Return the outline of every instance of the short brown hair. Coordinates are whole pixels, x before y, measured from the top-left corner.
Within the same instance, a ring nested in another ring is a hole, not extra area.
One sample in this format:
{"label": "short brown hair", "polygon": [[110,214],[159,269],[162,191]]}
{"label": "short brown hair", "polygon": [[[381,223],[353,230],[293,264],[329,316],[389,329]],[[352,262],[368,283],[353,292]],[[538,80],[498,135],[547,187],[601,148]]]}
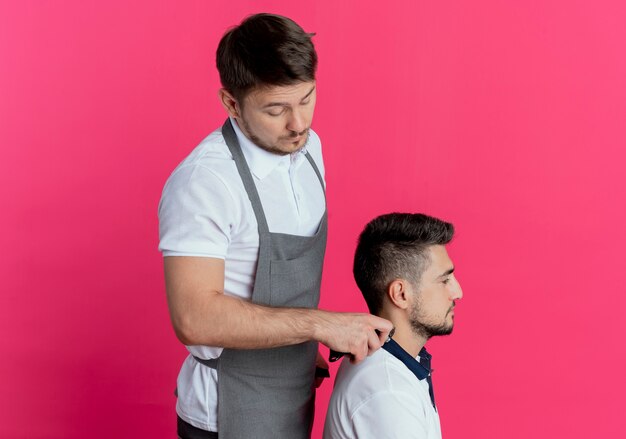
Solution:
{"label": "short brown hair", "polygon": [[277,15],[263,13],[250,16],[239,25],[226,32],[219,43],[216,56],[216,62],[222,86],[241,103],[249,91],[256,87],[289,85],[314,80],[317,66],[317,55],[311,38],[314,34],[306,33],[299,25],[289,18]]}

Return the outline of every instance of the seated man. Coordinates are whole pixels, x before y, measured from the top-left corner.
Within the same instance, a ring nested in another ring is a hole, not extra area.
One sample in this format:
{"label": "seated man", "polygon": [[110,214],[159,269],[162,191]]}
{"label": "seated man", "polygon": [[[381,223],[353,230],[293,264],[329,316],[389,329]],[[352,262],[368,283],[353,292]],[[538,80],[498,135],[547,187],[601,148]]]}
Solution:
{"label": "seated man", "polygon": [[451,334],[453,328],[455,300],[462,298],[462,290],[453,273],[454,267],[444,246],[452,240],[454,230],[453,225],[422,214],[406,214],[394,213],[380,216],[369,223],[360,236],[354,260],[354,276],[371,313],[389,319],[395,325],[395,334],[379,350],[358,364],[344,360],[338,372],[327,414],[324,432],[324,439],[359,438],[399,438],[404,439],[441,438],[440,423],[435,401],[431,377],[430,356],[423,346],[431,336]]}

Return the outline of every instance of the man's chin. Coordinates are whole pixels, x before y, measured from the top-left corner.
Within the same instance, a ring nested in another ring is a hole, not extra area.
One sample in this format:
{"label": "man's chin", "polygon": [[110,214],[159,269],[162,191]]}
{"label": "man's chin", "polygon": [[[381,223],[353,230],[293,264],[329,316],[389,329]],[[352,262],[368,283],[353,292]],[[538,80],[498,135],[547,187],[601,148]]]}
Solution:
{"label": "man's chin", "polygon": [[289,145],[297,150],[303,148],[307,143],[309,139],[309,132],[308,130],[303,134],[298,136],[292,137],[284,137],[279,139],[279,142],[285,145]]}
{"label": "man's chin", "polygon": [[453,331],[454,328],[453,324],[449,324],[451,325],[443,325],[426,328],[428,332],[429,336],[429,338],[435,336],[443,336],[450,335]]}

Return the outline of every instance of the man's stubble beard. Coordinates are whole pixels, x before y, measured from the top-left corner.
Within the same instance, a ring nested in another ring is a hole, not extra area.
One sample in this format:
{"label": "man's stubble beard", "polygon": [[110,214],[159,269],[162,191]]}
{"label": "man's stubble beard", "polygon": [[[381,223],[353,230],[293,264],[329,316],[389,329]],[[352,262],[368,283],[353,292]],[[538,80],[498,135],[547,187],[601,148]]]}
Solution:
{"label": "man's stubble beard", "polygon": [[409,316],[412,329],[417,335],[424,337],[428,339],[434,336],[440,336],[449,335],[453,332],[454,322],[447,324],[447,317],[454,307],[454,305],[452,305],[444,317],[444,321],[439,324],[426,323],[422,321],[423,317],[420,316],[419,307],[419,300],[412,309]]}
{"label": "man's stubble beard", "polygon": [[[250,129],[250,125],[242,118],[240,117],[241,127],[247,136],[255,145],[264,150],[271,153],[283,156],[299,151],[308,143],[310,133],[310,129],[308,127],[302,135],[306,136],[302,144],[297,150],[291,151],[284,151],[272,145],[269,145],[261,141],[259,137],[255,135],[253,131]],[[292,137],[298,137],[301,133],[296,133],[292,136],[279,138],[279,140],[286,140]]]}

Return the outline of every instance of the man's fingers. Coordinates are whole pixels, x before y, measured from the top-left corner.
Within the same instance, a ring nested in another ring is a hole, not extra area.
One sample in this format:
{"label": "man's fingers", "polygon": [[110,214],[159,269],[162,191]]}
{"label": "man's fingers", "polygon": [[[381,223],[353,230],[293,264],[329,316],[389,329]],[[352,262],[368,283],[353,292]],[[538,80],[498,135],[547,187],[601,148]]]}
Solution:
{"label": "man's fingers", "polygon": [[374,322],[374,326],[376,330],[376,334],[378,335],[380,346],[386,342],[391,333],[394,329],[393,324],[389,321],[385,319],[375,316],[371,316],[376,319]]}
{"label": "man's fingers", "polygon": [[372,354],[382,346],[383,342],[379,338],[376,333],[376,332],[373,331],[368,334],[368,356]]}
{"label": "man's fingers", "polygon": [[389,338],[393,337],[394,331],[395,333],[395,328],[394,329],[393,326],[391,330],[387,332],[383,332],[379,330],[376,331],[379,341],[382,345],[386,343]]}
{"label": "man's fingers", "polygon": [[376,332],[377,338],[381,346],[386,342],[389,336],[389,332],[385,332],[378,330]]}
{"label": "man's fingers", "polygon": [[368,354],[365,346],[362,348],[357,350],[357,352],[353,353],[350,358],[351,363],[356,364],[360,362],[367,357]]}

